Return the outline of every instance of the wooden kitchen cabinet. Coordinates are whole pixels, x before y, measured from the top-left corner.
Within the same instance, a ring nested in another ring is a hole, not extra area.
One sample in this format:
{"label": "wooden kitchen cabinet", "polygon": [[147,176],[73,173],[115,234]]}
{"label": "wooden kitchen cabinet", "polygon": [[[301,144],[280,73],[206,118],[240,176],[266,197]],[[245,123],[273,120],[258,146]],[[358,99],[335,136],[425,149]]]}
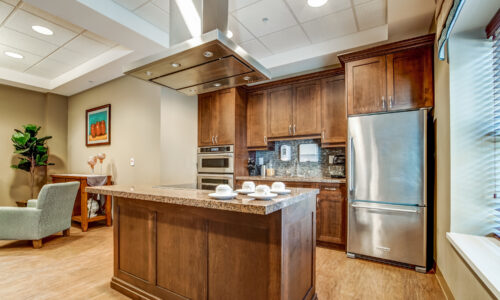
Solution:
{"label": "wooden kitchen cabinet", "polygon": [[344,75],[326,78],[321,81],[321,102],[322,107],[321,109],[322,131],[321,142],[323,147],[331,145],[332,146],[346,143],[347,127],[347,117],[345,93],[345,84]]}
{"label": "wooden kitchen cabinet", "polygon": [[284,137],[292,135],[293,115],[293,90],[292,86],[285,86],[268,90],[268,131],[269,137]]}
{"label": "wooden kitchen cabinet", "polygon": [[348,115],[373,113],[386,111],[386,56],[379,56],[346,63],[348,105]]}
{"label": "wooden kitchen cabinet", "polygon": [[315,80],[299,84],[295,84],[293,88],[294,89],[293,116],[292,134],[295,136],[316,135],[321,132],[321,97],[320,80]]}
{"label": "wooden kitchen cabinet", "polygon": [[256,92],[252,92],[247,95],[247,147],[251,149],[252,148],[267,148],[267,114],[268,110],[267,97],[267,91],[258,91]]}
{"label": "wooden kitchen cabinet", "polygon": [[317,197],[317,241],[321,243],[340,245],[345,245],[346,241],[346,217],[347,205],[345,184],[336,184],[338,185],[321,186],[320,193]]}
{"label": "wooden kitchen cabinet", "polygon": [[230,145],[235,143],[235,111],[236,89],[227,89],[205,94],[199,96],[198,105],[198,146],[224,145]]}
{"label": "wooden kitchen cabinet", "polygon": [[428,47],[422,47],[387,55],[387,83],[388,105],[388,110],[404,110],[425,107],[429,107],[433,106],[433,78],[432,74],[433,70],[432,63],[432,48]]}
{"label": "wooden kitchen cabinet", "polygon": [[348,115],[364,114],[416,109],[434,106],[433,77],[433,52],[434,34],[424,36],[347,54],[339,56],[340,62],[345,63],[346,75],[346,84],[348,108]]}

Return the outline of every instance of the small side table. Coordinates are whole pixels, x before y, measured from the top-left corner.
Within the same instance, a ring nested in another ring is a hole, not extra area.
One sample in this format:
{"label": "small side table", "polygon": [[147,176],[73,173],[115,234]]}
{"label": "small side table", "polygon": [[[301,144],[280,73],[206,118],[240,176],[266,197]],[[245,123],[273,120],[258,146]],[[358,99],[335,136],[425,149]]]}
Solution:
{"label": "small side table", "polygon": [[[76,197],[72,216],[72,220],[80,223],[83,232],[86,232],[88,229],[88,223],[97,221],[106,220],[106,226],[112,226],[111,209],[112,205],[111,201],[111,196],[106,196],[105,207],[105,215],[99,215],[92,218],[88,218],[88,214],[87,205],[88,195],[86,191],[87,183],[87,178],[96,175],[74,174],[55,174],[51,175],[53,183],[69,182],[76,181],[80,182],[80,187]],[[108,175],[107,178],[106,185],[111,185],[111,176]]]}

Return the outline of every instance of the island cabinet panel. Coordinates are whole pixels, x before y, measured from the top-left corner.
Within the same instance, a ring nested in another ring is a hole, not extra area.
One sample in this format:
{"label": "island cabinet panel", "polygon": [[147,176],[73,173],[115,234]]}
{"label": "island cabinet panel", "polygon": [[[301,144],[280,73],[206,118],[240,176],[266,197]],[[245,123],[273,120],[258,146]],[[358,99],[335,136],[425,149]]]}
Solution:
{"label": "island cabinet panel", "polygon": [[294,85],[293,122],[292,134],[295,136],[316,135],[320,134],[321,130],[321,98],[320,81],[317,80],[307,82]]}
{"label": "island cabinet panel", "polygon": [[344,184],[340,185],[336,185],[321,188],[321,191],[317,198],[317,240],[320,242],[342,245],[346,244],[346,218],[345,213],[347,209],[346,189]]}
{"label": "island cabinet panel", "polygon": [[254,214],[125,198],[115,196],[114,214],[118,221],[114,227],[114,276],[111,282],[111,287],[134,299],[223,299],[253,300],[257,299],[274,300],[315,299],[315,285],[316,203],[314,194],[310,193],[298,202],[266,215]]}
{"label": "island cabinet panel", "polygon": [[256,92],[252,92],[247,95],[247,148],[266,148],[267,146],[267,92],[263,91],[258,91]]}
{"label": "island cabinet panel", "polygon": [[207,292],[207,276],[206,272],[199,272],[207,269],[207,222],[190,214],[179,214],[175,215],[162,213],[158,213],[157,222],[157,284],[158,286],[174,293],[190,299],[205,299]]}
{"label": "island cabinet panel", "polygon": [[387,56],[387,83],[388,105],[388,110],[405,110],[433,106],[433,82],[432,47],[421,47],[413,49],[394,53]]}
{"label": "island cabinet panel", "polygon": [[322,105],[321,109],[322,115],[322,133],[321,140],[322,146],[331,145],[333,146],[346,143],[347,127],[347,117],[345,91],[345,84],[344,75],[326,78],[321,81],[321,97]]}
{"label": "island cabinet panel", "polygon": [[293,115],[293,90],[292,86],[286,86],[282,87],[274,88],[268,91],[268,131],[269,137],[284,137],[292,135]]}
{"label": "island cabinet panel", "polygon": [[362,114],[386,111],[386,56],[379,56],[346,63],[348,105],[348,112],[350,115],[355,114]]}

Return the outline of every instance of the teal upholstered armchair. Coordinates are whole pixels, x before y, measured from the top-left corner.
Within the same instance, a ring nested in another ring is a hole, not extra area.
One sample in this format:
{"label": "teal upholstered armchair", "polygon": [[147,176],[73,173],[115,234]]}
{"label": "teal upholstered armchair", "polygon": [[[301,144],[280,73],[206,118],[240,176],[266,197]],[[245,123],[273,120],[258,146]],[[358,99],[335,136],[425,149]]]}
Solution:
{"label": "teal upholstered armchair", "polygon": [[80,184],[77,182],[66,182],[68,183],[46,184],[41,190],[37,199],[27,201],[29,206],[25,208],[13,207],[0,207],[0,240],[32,240],[34,249],[42,247],[42,238],[46,237],[58,232],[62,231],[65,236],[69,235],[69,230],[71,226],[71,216],[77,192]]}

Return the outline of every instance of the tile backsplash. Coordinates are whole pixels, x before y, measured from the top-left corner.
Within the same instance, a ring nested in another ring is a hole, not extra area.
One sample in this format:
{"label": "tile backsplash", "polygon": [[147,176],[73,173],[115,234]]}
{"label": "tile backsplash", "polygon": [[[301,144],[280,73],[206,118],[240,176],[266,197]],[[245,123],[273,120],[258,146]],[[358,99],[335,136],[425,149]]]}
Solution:
{"label": "tile backsplash", "polygon": [[[321,148],[320,140],[293,140],[289,141],[276,141],[274,151],[259,151],[251,152],[251,156],[256,162],[260,170],[259,158],[262,158],[265,165],[268,168],[272,166],[275,170],[275,176],[294,176],[317,177],[330,177],[330,170],[336,175],[345,176],[345,165],[329,165],[329,155],[345,155],[345,148]],[[317,144],[319,148],[319,158],[318,162],[299,162],[299,144]],[[291,161],[282,161],[280,158],[280,149],[282,145],[289,145],[291,148]]]}

